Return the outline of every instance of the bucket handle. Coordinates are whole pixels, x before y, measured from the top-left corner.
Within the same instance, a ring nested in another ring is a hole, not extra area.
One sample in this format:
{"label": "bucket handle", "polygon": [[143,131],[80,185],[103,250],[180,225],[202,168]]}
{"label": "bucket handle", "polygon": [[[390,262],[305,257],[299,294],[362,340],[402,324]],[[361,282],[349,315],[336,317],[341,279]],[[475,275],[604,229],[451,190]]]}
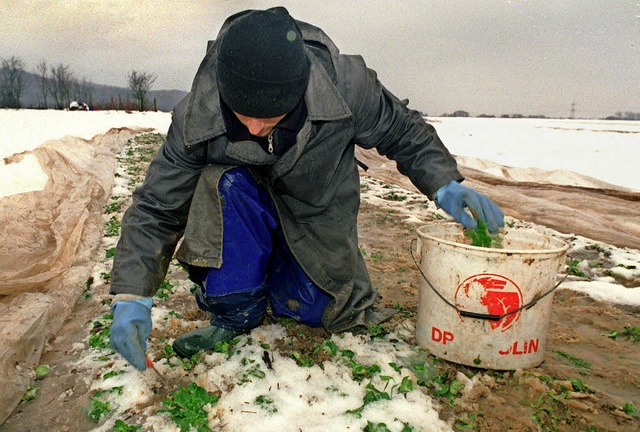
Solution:
{"label": "bucket handle", "polygon": [[423,278],[438,297],[455,310],[463,317],[487,320],[490,321],[499,321],[504,318],[525,309],[528,309],[532,307],[539,301],[557,289],[564,281],[568,277],[568,273],[552,288],[546,292],[533,298],[531,301],[516,309],[501,315],[493,314],[487,314],[463,310],[446,299],[429,281],[418,263],[414,253],[414,242],[417,242],[417,239],[413,238],[409,250],[414,263],[418,269]]}

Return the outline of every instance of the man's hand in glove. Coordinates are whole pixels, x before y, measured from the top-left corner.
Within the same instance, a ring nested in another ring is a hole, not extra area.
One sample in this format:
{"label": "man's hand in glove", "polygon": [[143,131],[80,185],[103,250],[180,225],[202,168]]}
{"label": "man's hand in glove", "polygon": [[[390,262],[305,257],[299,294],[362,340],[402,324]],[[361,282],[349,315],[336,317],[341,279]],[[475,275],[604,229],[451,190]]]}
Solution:
{"label": "man's hand in glove", "polygon": [[152,327],[151,316],[152,297],[144,297],[133,300],[118,301],[112,305],[113,319],[110,336],[111,343],[111,347],[118,352],[131,364],[139,370],[143,370],[147,369],[146,354],[147,341]]}
{"label": "man's hand in glove", "polygon": [[[477,227],[477,219],[486,222],[489,231],[493,233],[497,232],[499,228],[504,226],[504,214],[502,210],[488,198],[474,190],[463,186],[454,180],[436,191],[435,198],[436,204],[444,210],[465,227],[473,229]],[[471,214],[464,209],[468,208]]]}

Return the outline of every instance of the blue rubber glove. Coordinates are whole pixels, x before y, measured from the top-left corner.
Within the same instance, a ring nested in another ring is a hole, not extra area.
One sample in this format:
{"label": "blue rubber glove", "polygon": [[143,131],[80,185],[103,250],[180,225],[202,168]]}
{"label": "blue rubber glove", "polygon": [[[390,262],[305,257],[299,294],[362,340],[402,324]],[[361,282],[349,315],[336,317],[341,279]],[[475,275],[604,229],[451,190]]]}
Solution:
{"label": "blue rubber glove", "polygon": [[[435,192],[435,198],[436,204],[444,210],[465,227],[473,229],[477,227],[477,219],[486,222],[488,230],[493,233],[497,232],[499,228],[504,226],[504,214],[502,210],[488,198],[474,190],[461,185],[456,181],[452,181]],[[464,209],[469,208],[471,214]]]}
{"label": "blue rubber glove", "polygon": [[112,306],[113,320],[110,334],[111,348],[118,352],[131,364],[139,370],[143,370],[147,369],[146,354],[147,340],[150,334],[152,326],[151,317],[152,297],[146,297],[141,299],[122,301],[117,302]]}

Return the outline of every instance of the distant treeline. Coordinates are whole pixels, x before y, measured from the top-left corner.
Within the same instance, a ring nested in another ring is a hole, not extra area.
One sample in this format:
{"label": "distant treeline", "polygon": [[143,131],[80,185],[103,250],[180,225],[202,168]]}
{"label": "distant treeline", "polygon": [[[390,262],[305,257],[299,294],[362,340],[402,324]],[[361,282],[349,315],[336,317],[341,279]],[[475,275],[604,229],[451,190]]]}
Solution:
{"label": "distant treeline", "polygon": [[[452,113],[445,113],[440,115],[440,117],[465,117],[488,118],[512,118],[516,119],[529,118],[544,119],[549,117],[543,115],[525,115],[517,113],[515,114],[503,114],[499,116],[487,114],[482,114],[475,116],[466,111],[459,110]],[[605,120],[630,120],[628,121],[640,120],[640,113],[628,112],[618,112],[613,115],[602,118]],[[428,115],[423,113],[423,117]]]}
{"label": "distant treeline", "polygon": [[78,79],[68,65],[60,64],[53,66],[42,60],[31,73],[25,69],[25,62],[19,57],[13,56],[2,60],[0,67],[0,108],[38,108],[71,109],[140,110],[169,111],[188,93],[176,90],[168,90],[155,91],[150,89],[157,78],[155,74],[132,70],[127,74],[128,88],[95,84],[85,78]]}
{"label": "distant treeline", "polygon": [[637,113],[633,112],[617,112],[617,113],[611,116],[606,117],[605,119],[608,120],[640,120],[640,112]]}
{"label": "distant treeline", "polygon": [[489,118],[548,118],[543,115],[534,115],[512,114],[503,114],[499,116],[488,114],[481,114],[476,116],[472,116],[468,111],[459,110],[452,113],[446,113],[439,115],[442,117],[466,117]]}

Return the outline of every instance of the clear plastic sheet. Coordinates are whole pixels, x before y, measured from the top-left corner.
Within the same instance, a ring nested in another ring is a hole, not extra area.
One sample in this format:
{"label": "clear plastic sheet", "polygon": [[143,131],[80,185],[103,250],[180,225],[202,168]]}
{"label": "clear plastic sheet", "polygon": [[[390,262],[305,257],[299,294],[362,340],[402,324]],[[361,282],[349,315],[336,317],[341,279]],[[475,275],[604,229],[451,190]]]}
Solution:
{"label": "clear plastic sheet", "polygon": [[33,378],[32,370],[38,364],[44,346],[48,339],[59,330],[82,292],[93,266],[92,257],[103,235],[103,207],[108,201],[113,184],[116,165],[115,157],[127,140],[138,132],[127,129],[112,129],[105,134],[96,136],[90,141],[72,137],[48,141],[32,151],[11,156],[5,159],[5,164],[19,162],[25,154],[34,154],[48,178],[44,189],[7,196],[0,199],[0,380],[3,384],[3,390],[0,394],[0,425],[17,405]]}

